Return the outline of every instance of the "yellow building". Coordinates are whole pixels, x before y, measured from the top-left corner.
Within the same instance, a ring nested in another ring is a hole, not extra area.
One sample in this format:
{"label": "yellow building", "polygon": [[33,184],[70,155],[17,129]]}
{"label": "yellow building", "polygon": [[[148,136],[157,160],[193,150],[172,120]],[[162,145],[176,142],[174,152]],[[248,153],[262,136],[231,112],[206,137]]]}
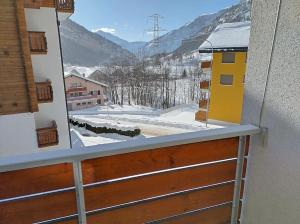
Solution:
{"label": "yellow building", "polygon": [[[209,93],[209,97],[200,101],[200,107],[199,111],[196,115],[196,120],[205,121],[207,117],[209,119],[233,123],[240,123],[242,111],[243,102],[244,84],[246,68],[248,44],[250,33],[250,22],[245,22],[241,23],[220,24],[204,44],[200,46],[199,51],[201,53],[213,53],[212,60],[210,84],[208,88]],[[208,105],[204,106],[207,101]]]}

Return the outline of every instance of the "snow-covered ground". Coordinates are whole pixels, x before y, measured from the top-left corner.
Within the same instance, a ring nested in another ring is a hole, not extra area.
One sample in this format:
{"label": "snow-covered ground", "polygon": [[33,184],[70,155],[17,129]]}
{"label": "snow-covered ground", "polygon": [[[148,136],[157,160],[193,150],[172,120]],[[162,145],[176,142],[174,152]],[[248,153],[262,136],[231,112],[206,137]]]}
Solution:
{"label": "snow-covered ground", "polygon": [[141,129],[141,135],[137,136],[133,138],[116,134],[96,134],[82,128],[72,127],[72,137],[73,147],[79,147],[111,143],[123,141],[133,141],[137,139],[176,134],[181,133],[197,131],[204,131],[208,129],[224,127],[224,124],[211,123],[207,126],[203,123],[194,120],[195,114],[198,109],[198,105],[194,104],[189,104],[187,105],[182,105],[165,110],[157,110],[152,108],[140,106],[124,106],[122,107],[118,105],[105,106],[101,106],[84,110],[71,112],[72,116],[82,120],[94,122],[98,120],[102,121],[123,127],[130,126],[134,126]]}

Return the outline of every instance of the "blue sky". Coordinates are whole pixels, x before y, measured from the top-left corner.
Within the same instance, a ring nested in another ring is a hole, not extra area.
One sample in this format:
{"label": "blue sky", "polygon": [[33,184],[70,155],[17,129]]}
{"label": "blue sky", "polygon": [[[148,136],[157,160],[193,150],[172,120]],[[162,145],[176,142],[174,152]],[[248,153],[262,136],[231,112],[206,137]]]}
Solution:
{"label": "blue sky", "polygon": [[170,31],[178,28],[192,21],[200,15],[215,12],[219,10],[233,5],[239,2],[239,0],[76,0],[75,5],[75,14],[70,18],[90,30],[95,30],[100,29],[104,31],[110,32],[128,41],[147,41],[151,39],[150,33],[146,31],[153,26],[153,21],[148,16],[157,13],[165,17],[160,22],[162,28]]}

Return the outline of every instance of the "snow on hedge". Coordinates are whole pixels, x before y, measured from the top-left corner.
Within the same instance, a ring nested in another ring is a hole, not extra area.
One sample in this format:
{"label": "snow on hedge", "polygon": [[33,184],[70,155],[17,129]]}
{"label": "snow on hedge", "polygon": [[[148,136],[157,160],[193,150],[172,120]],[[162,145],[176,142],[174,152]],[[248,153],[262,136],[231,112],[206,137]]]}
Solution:
{"label": "snow on hedge", "polygon": [[122,124],[118,122],[110,120],[100,118],[96,117],[76,116],[70,116],[71,119],[80,123],[85,123],[90,125],[94,127],[106,127],[107,129],[111,128],[112,129],[116,129],[122,131],[133,131],[140,128],[135,125],[123,124]]}

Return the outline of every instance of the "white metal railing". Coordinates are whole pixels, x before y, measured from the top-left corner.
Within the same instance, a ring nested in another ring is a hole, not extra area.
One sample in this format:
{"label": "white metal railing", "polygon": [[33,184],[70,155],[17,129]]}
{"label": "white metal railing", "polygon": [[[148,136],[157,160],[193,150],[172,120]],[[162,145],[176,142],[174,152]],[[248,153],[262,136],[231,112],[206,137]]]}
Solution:
{"label": "white metal railing", "polygon": [[87,147],[84,149],[69,149],[54,151],[47,151],[26,155],[9,157],[0,159],[0,173],[10,171],[30,168],[57,164],[64,163],[72,163],[73,165],[74,177],[77,201],[79,223],[86,223],[86,216],[84,199],[82,175],[81,161],[89,159],[127,153],[154,149],[159,148],[186,144],[237,137],[240,137],[239,144],[236,173],[233,204],[232,209],[232,224],[236,224],[238,220],[238,211],[239,197],[241,189],[242,175],[242,170],[245,152],[246,136],[258,134],[262,131],[259,128],[252,125],[239,125],[229,127],[174,135],[132,141],[116,143]]}

